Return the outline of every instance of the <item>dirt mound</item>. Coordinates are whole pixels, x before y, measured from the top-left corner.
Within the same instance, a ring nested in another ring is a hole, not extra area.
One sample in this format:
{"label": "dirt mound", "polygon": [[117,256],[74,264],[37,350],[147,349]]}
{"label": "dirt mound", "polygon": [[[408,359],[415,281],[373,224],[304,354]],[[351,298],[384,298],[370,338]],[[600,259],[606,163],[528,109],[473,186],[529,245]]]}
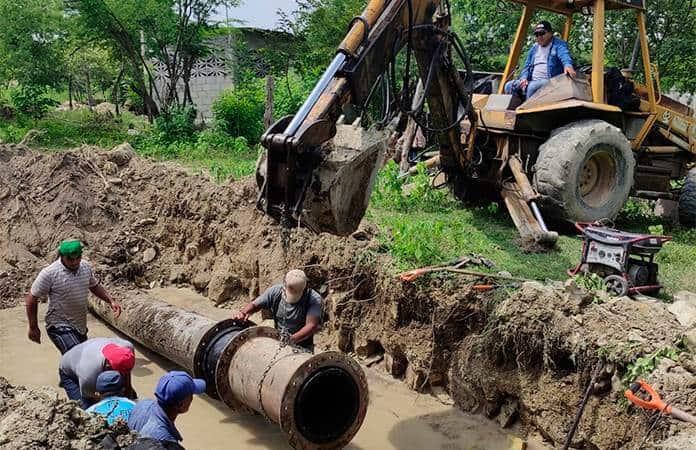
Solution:
{"label": "dirt mound", "polygon": [[[366,363],[382,364],[387,372],[418,390],[449,391],[461,409],[482,412],[506,425],[519,421],[525,430],[538,431],[556,447],[561,446],[594,367],[601,361],[605,367],[574,441],[574,448],[616,448],[638,444],[650,426],[645,415],[625,407],[621,401],[621,378],[636,358],[676,344],[684,331],[662,304],[597,298],[570,285],[553,288],[531,283],[518,291],[482,295],[472,290],[466,278],[450,276],[426,276],[414,283],[399,282],[389,270],[389,261],[373,238],[374,232],[367,224],[349,238],[313,234],[305,230],[292,230],[284,247],[279,227],[255,209],[256,190],[252,179],[217,185],[201,174],[193,174],[171,164],[155,163],[138,158],[125,146],[109,153],[90,148],[55,154],[36,153],[18,146],[3,146],[0,155],[0,308],[18,302],[40,268],[55,258],[55,249],[62,238],[78,237],[88,245],[86,255],[110,289],[122,291],[173,284],[189,284],[223,307],[236,307],[279,279],[288,267],[301,267],[309,274],[310,284],[325,297],[328,320],[319,342],[355,354]],[[684,353],[672,368],[656,370],[650,379],[684,409],[694,408],[696,363],[691,353]],[[685,427],[664,421],[653,430],[653,441],[668,442],[694,438]]]}
{"label": "dirt mound", "polygon": [[330,236],[315,236],[304,230],[292,232],[288,253],[283,251],[278,228],[255,208],[256,189],[251,179],[219,186],[203,175],[196,175],[170,164],[158,164],[132,157],[127,151],[100,152],[91,148],[55,154],[33,152],[21,147],[0,146],[0,227],[5,231],[0,238],[0,293],[5,307],[18,301],[39,269],[54,258],[58,242],[69,237],[80,238],[88,247],[86,256],[95,266],[103,281],[111,285],[150,287],[174,283],[190,284],[211,297],[216,303],[247,299],[257,293],[259,288],[279,280],[289,261],[298,266],[305,266],[318,285],[324,285],[330,268],[337,264],[343,266],[367,243],[353,239],[346,243]]}
{"label": "dirt mound", "polygon": [[102,418],[85,413],[76,403],[61,399],[54,389],[47,387],[32,389],[11,386],[4,378],[0,377],[0,449],[24,449],[87,450],[104,448],[101,444],[102,440],[109,435],[121,446],[127,446],[134,442],[134,437],[125,426],[117,425],[111,429]]}

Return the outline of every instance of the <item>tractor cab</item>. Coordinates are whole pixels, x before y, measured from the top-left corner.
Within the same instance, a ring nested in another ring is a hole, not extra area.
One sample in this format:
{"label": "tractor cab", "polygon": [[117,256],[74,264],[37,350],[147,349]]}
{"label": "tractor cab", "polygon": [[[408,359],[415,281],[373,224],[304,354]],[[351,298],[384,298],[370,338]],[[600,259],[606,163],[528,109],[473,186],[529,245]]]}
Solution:
{"label": "tractor cab", "polygon": [[[646,30],[645,0],[508,0],[523,5],[523,10],[497,93],[488,97],[478,96],[473,100],[486,126],[504,130],[549,131],[576,120],[585,119],[599,119],[604,120],[620,128],[624,128],[625,113],[630,113],[640,119],[655,113],[657,96],[652,71],[648,70],[645,75],[646,85],[635,89],[644,97],[643,101],[635,101],[634,111],[628,111],[624,103],[615,100],[611,94],[612,74],[622,78],[630,73],[614,69],[606,70],[604,62],[605,14],[607,10],[635,10],[643,67],[651,67]],[[569,41],[574,14],[592,15],[593,19],[592,50],[592,65],[579,72],[574,79],[566,75],[560,75],[550,80],[549,84],[537,91],[535,95],[524,100],[504,94],[505,83],[513,79],[526,41],[530,32],[534,15],[537,9],[562,15],[566,18],[560,34],[561,39]],[[640,144],[652,125],[649,120],[638,120],[638,125],[632,124],[633,134],[630,138],[636,147]]]}

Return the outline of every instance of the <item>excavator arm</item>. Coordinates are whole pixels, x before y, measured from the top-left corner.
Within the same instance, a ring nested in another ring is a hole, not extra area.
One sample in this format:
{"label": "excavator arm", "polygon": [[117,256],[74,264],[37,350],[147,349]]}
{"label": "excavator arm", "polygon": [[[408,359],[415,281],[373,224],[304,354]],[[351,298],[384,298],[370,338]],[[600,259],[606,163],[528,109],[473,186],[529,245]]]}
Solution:
{"label": "excavator arm", "polygon": [[[357,228],[366,210],[375,176],[381,164],[384,140],[359,130],[343,130],[337,137],[337,123],[347,105],[362,106],[366,104],[372,90],[387,71],[390,63],[404,46],[408,46],[417,63],[420,78],[427,81],[426,93],[431,128],[439,130],[440,164],[446,173],[461,173],[465,163],[460,141],[459,120],[470,111],[471,80],[462,80],[453,63],[448,9],[438,0],[370,0],[362,15],[354,19],[332,62],[296,115],[282,118],[263,135],[261,142],[267,150],[257,166],[257,180],[260,190],[257,206],[267,214],[281,221],[282,226],[288,227],[302,223],[315,231],[347,236]],[[399,107],[410,110],[411,104],[404,101]],[[409,86],[404,86],[402,92],[409,92]]]}

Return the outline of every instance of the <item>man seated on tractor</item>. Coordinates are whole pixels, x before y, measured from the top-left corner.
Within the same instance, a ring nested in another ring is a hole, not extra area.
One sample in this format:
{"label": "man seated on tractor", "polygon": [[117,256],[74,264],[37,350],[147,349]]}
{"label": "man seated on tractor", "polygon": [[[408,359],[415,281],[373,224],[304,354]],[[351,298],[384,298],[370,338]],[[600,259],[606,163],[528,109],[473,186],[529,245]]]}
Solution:
{"label": "man seated on tractor", "polygon": [[524,68],[519,79],[505,83],[505,94],[518,94],[529,99],[541,88],[547,84],[551,78],[564,73],[574,78],[576,74],[572,57],[566,42],[559,38],[554,36],[551,24],[547,21],[541,21],[534,29],[536,43],[529,51]]}

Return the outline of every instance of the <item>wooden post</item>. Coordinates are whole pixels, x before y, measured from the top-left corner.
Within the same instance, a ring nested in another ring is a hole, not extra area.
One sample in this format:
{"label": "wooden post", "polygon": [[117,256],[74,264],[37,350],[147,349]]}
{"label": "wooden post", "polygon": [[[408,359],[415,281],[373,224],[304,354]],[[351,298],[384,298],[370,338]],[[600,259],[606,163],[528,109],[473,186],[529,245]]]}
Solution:
{"label": "wooden post", "polygon": [[[400,172],[403,173],[407,172],[409,168],[408,156],[415,138],[418,126],[413,118],[409,116],[406,128],[403,134],[400,151],[401,155],[400,164]],[[412,100],[411,109],[413,109],[421,103],[425,94],[422,80],[419,79],[414,96]]]}
{"label": "wooden post", "polygon": [[567,17],[566,15],[566,21],[565,21],[562,35],[562,39],[566,41],[566,42],[569,40],[573,22],[573,17],[572,15],[568,15]]}
{"label": "wooden post", "polygon": [[274,87],[274,80],[271,74],[266,75],[265,91],[266,97],[264,115],[263,122],[264,120],[264,129],[268,130],[273,123],[273,119]]}
{"label": "wooden post", "polygon": [[605,0],[595,0],[594,11],[593,34],[592,82],[593,102],[598,103],[604,103],[604,64],[605,48],[604,44],[605,32]]}
{"label": "wooden post", "polygon": [[514,42],[511,48],[502,81],[499,87],[499,94],[503,94],[504,92],[505,83],[510,80],[518,63],[522,48],[526,37],[526,33],[528,29],[536,7],[535,2],[530,0],[523,8],[523,13],[518,26]]}

